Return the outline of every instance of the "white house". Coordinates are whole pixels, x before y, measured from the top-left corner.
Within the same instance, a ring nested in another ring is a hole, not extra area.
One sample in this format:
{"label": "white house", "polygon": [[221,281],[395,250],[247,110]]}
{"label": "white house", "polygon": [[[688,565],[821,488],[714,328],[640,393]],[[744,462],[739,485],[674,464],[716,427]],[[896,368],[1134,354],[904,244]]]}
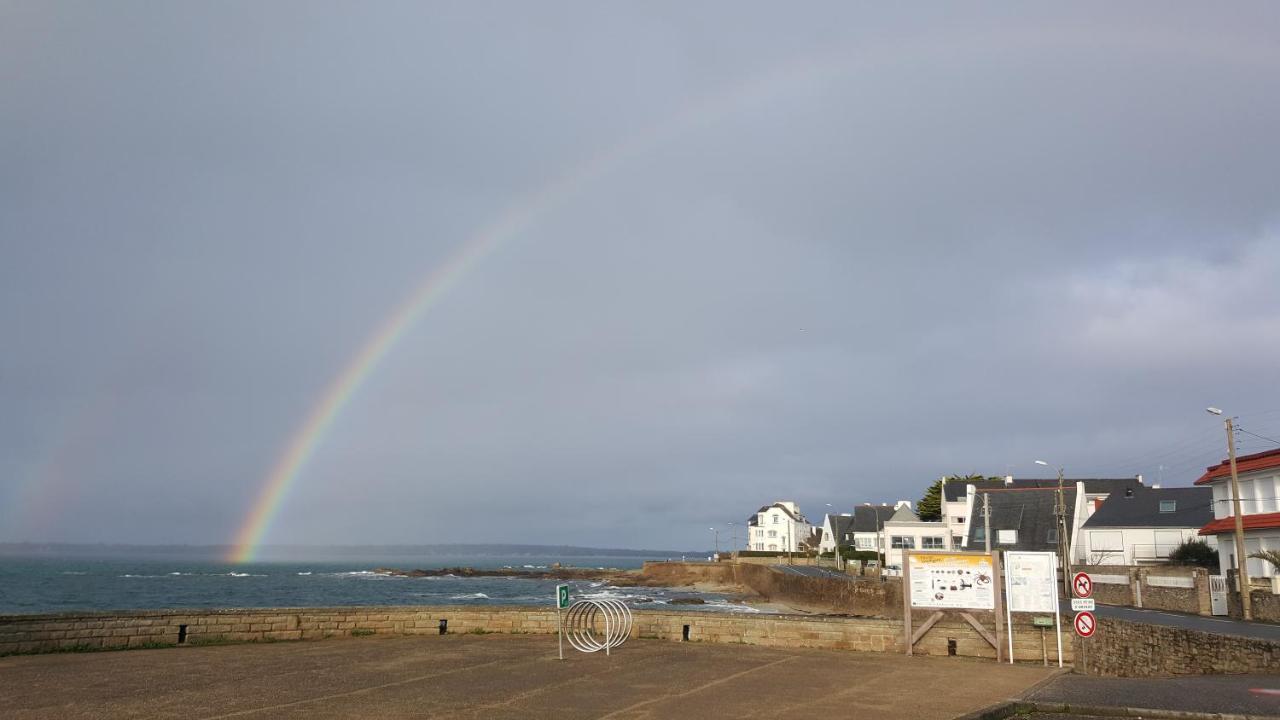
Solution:
{"label": "white house", "polygon": [[786,552],[799,552],[803,543],[810,538],[813,528],[793,501],[779,501],[769,505],[763,506],[747,520],[748,530],[748,549],[752,550]]}
{"label": "white house", "polygon": [[[1237,464],[1246,556],[1264,550],[1280,550],[1280,449],[1237,457]],[[1200,529],[1199,536],[1216,538],[1221,567],[1224,571],[1237,567],[1234,533],[1235,525],[1231,488],[1229,461],[1224,461],[1210,468],[1194,483],[1198,486],[1208,486],[1212,492],[1213,519]],[[1254,558],[1247,558],[1247,569],[1251,578],[1269,578],[1276,574],[1275,568],[1268,562]]]}
{"label": "white house", "polygon": [[945,524],[940,521],[922,521],[907,503],[899,506],[892,517],[884,525],[884,533],[888,542],[885,552],[885,567],[900,569],[903,564],[903,550],[943,550],[948,548],[947,531]]}
{"label": "white house", "polygon": [[1199,529],[1213,520],[1211,490],[1203,487],[1149,488],[1140,486],[1112,494],[1083,524],[1075,546],[1083,550],[1075,559],[1089,564],[1120,565],[1167,562],[1169,553],[1184,541],[1197,539]]}

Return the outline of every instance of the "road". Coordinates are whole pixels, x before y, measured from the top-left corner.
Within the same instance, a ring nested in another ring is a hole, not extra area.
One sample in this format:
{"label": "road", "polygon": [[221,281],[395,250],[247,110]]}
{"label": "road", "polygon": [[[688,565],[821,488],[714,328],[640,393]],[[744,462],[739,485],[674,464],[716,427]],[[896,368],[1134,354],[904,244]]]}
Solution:
{"label": "road", "polygon": [[1250,622],[1221,617],[1208,617],[1154,610],[1104,605],[1098,604],[1096,612],[1096,616],[1136,622],[1175,627],[1210,633],[1230,635],[1280,642],[1280,625]]}
{"label": "road", "polygon": [[1112,678],[1064,674],[1033,690],[1023,698],[1029,701],[1044,703],[1062,703],[1077,707],[1134,708],[1259,716],[1280,716],[1280,695],[1256,692],[1280,688],[1280,675],[1240,675],[1182,676],[1175,678]]}

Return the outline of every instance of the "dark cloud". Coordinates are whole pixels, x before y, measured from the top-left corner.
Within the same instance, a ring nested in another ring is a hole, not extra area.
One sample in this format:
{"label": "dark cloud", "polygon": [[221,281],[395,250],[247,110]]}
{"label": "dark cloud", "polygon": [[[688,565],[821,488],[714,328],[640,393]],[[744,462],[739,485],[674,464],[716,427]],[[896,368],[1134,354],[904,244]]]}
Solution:
{"label": "dark cloud", "polygon": [[1280,97],[1270,90],[1280,66],[1273,6],[1088,5],[960,16],[948,8],[908,11],[814,5],[801,12],[764,5],[394,4],[379,7],[235,4],[182,6],[9,3],[0,13],[0,337],[0,540],[227,542],[286,444],[334,377],[411,291],[489,222],[531,210],[408,331],[338,418],[290,494],[270,539],[281,542],[501,541],[684,547],[769,500],[794,497],[814,516],[826,504],[915,498],[933,477],[952,472],[1033,474],[1041,457],[1080,475],[1144,474],[1184,483],[1221,454],[1221,428],[1199,408],[1220,404],[1261,435],[1280,436],[1275,387],[1280,347],[1278,217]]}

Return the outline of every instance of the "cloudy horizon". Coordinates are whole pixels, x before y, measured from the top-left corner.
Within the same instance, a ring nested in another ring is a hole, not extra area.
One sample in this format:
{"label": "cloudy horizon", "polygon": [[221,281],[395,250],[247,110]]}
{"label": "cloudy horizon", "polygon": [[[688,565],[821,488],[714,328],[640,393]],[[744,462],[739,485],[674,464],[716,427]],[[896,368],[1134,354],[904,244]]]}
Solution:
{"label": "cloudy horizon", "polygon": [[264,536],[269,544],[505,543],[668,548],[710,546],[708,527],[741,522],[761,504],[792,498],[812,520],[832,505],[917,500],[931,481],[951,473],[1048,477],[1038,458],[1074,477],[1128,477],[1183,486],[1225,455],[1224,430],[1208,404],[1240,418],[1241,454],[1280,447],[1280,149],[1279,8],[1269,3],[1082,5],[975,10],[813,3],[797,8],[741,3],[435,3],[339,4],[6,2],[0,10],[0,338],[0,541],[230,544],[320,402],[414,294],[434,281],[440,289],[386,346],[321,433]]}

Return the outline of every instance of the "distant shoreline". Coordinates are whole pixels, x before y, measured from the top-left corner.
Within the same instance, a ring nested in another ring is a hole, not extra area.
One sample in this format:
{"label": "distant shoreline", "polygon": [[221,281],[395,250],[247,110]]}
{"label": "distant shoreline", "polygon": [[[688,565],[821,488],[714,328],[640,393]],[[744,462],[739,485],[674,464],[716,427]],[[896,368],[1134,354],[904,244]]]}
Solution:
{"label": "distant shoreline", "polygon": [[[453,544],[423,544],[417,545],[385,544],[351,545],[347,544],[319,545],[280,544],[259,546],[260,555],[375,553],[398,554],[495,556],[506,557],[615,557],[661,559],[685,557],[696,558],[710,555],[711,551],[687,551],[547,545],[457,543]],[[224,558],[234,546],[224,545],[97,543],[23,542],[0,543],[0,556],[34,555],[129,553],[144,555],[175,553]]]}

